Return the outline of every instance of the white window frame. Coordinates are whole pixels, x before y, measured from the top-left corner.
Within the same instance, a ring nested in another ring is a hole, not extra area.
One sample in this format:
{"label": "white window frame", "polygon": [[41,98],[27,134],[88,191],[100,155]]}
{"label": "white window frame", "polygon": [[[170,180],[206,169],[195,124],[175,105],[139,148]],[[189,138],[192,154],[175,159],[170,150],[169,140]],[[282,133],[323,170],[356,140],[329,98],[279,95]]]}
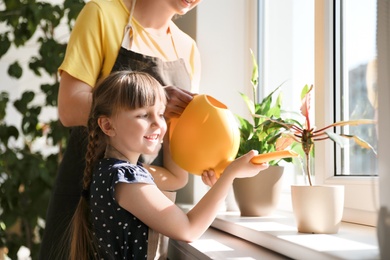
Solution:
{"label": "white window frame", "polygon": [[[334,144],[331,142],[321,142],[316,145],[315,170],[316,184],[337,184],[345,186],[345,204],[343,220],[349,222],[375,226],[377,218],[378,198],[378,177],[364,176],[365,177],[347,176],[334,176],[334,165],[335,161],[334,156]],[[333,1],[325,0],[316,0],[315,5],[315,88],[315,112],[316,124],[320,126],[328,124],[333,121],[333,93],[334,72],[333,22]]]}

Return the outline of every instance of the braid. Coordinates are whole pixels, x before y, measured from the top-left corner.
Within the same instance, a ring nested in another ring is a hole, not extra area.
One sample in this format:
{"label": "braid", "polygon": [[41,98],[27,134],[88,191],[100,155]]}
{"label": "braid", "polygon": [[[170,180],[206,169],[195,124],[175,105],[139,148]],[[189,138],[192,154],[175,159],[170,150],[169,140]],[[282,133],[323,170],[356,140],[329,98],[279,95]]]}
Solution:
{"label": "braid", "polygon": [[[70,260],[79,260],[98,259],[99,252],[95,238],[93,234],[90,219],[90,213],[88,201],[89,196],[81,196],[80,200],[72,220],[70,249]],[[104,140],[105,137],[98,124],[95,116],[91,115],[88,121],[89,140],[85,159],[86,161],[86,165],[83,178],[83,191],[89,191],[89,189],[92,178],[93,167],[99,159],[103,157],[104,151],[106,146]]]}
{"label": "braid", "polygon": [[104,141],[106,137],[101,130],[97,122],[97,119],[93,116],[91,116],[88,121],[89,138],[87,149],[85,160],[86,160],[86,165],[84,173],[83,182],[83,189],[89,190],[90,183],[92,178],[92,174],[94,166],[98,160],[102,158],[104,153],[105,147],[106,145]]}

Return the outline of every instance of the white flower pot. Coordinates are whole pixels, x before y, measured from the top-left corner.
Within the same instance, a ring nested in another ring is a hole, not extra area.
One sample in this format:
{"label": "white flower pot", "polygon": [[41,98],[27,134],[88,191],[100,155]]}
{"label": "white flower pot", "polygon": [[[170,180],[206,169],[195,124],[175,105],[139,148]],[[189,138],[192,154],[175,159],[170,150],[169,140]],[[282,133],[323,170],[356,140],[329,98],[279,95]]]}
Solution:
{"label": "white flower pot", "polygon": [[325,185],[305,186],[291,185],[292,206],[298,230],[300,233],[315,233],[328,234],[337,233],[342,218],[344,205],[344,186],[338,185]]}

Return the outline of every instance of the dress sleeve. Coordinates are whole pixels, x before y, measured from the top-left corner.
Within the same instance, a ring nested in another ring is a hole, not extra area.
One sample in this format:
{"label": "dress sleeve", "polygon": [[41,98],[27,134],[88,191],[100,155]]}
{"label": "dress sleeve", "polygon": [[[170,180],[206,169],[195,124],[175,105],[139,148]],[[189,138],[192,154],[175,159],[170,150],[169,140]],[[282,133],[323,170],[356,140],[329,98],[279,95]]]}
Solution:
{"label": "dress sleeve", "polygon": [[128,184],[135,183],[155,184],[152,176],[146,169],[141,166],[136,165],[132,165],[127,163],[123,164],[118,167],[117,174],[115,175],[113,180],[114,184],[121,183],[130,183]]}

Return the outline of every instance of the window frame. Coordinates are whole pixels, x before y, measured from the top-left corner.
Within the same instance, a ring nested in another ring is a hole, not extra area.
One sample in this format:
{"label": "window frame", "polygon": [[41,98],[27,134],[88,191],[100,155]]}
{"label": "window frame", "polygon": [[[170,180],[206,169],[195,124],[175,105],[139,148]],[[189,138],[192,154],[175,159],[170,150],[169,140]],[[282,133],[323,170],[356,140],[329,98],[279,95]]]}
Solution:
{"label": "window frame", "polygon": [[[343,220],[349,222],[375,226],[377,218],[378,198],[378,176],[335,176],[335,162],[338,158],[335,157],[335,146],[333,142],[320,142],[316,144],[315,169],[316,184],[334,185],[345,185],[345,202]],[[320,126],[328,124],[334,121],[334,106],[335,100],[334,96],[335,76],[335,69],[340,69],[336,64],[338,58],[335,54],[335,38],[334,36],[335,26],[338,21],[333,18],[333,12],[336,1],[316,0],[315,5],[315,112],[316,124]]]}

